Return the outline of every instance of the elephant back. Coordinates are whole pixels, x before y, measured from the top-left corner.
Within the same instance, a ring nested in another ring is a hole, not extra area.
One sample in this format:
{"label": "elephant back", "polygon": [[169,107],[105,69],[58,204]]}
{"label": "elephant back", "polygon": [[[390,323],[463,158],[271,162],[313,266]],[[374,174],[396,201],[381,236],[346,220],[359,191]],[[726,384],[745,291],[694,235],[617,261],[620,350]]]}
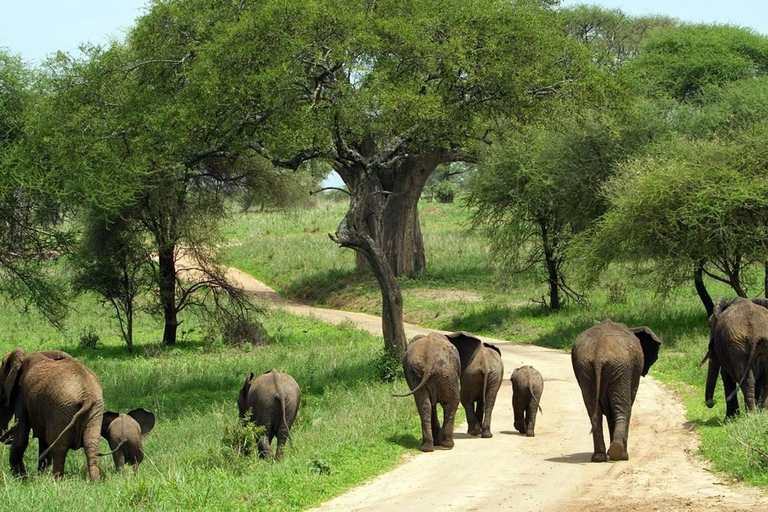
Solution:
{"label": "elephant back", "polygon": [[624,363],[630,361],[642,369],[643,357],[643,351],[634,334],[626,325],[606,319],[600,323],[585,330],[577,339],[572,348],[572,359],[575,365],[588,365],[609,368],[618,363]]}

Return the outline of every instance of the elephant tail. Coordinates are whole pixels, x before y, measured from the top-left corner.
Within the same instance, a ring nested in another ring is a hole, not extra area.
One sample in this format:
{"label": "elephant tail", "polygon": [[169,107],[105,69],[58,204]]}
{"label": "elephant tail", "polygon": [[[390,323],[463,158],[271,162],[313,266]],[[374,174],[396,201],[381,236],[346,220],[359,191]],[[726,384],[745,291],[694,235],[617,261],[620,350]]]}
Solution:
{"label": "elephant tail", "polygon": [[752,345],[744,373],[741,377],[736,386],[730,394],[726,399],[726,403],[727,402],[733,399],[737,392],[741,387],[744,380],[753,368],[754,362],[756,357],[757,349],[757,345],[762,342],[768,342],[768,340],[762,338]]}
{"label": "elephant tail", "polygon": [[393,397],[404,397],[412,395],[423,387],[425,386],[431,375],[431,372],[428,371],[424,373],[422,378],[420,382],[414,389],[407,393],[403,394],[392,394]]}
{"label": "elephant tail", "polygon": [[97,456],[100,457],[111,455],[118,451],[126,441],[124,440],[118,444],[116,448],[109,452],[105,453],[98,452]]}
{"label": "elephant tail", "polygon": [[529,384],[529,391],[531,395],[531,398],[535,401],[536,405],[541,413],[543,414],[543,410],[541,407],[539,402],[534,393],[533,389]]}
{"label": "elephant tail", "polygon": [[599,409],[601,384],[601,377],[602,369],[601,365],[596,363],[593,368],[595,373],[595,408],[591,420],[591,433],[593,433],[600,430],[602,419]]}
{"label": "elephant tail", "polygon": [[38,461],[44,460],[52,449],[65,433],[75,425],[80,418],[100,402],[90,400],[84,402],[78,411],[73,416],[69,423],[43,453],[39,455]]}

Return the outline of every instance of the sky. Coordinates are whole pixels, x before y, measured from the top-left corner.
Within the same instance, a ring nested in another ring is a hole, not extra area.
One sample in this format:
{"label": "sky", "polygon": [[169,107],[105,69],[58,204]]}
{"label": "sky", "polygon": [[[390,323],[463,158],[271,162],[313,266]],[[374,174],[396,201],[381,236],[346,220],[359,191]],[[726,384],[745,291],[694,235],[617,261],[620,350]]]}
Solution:
{"label": "sky", "polygon": [[[0,10],[0,47],[7,47],[12,53],[19,54],[27,62],[34,65],[38,64],[46,57],[60,50],[75,53],[80,43],[89,42],[98,44],[107,42],[112,38],[122,39],[137,17],[145,12],[150,0],[2,0],[3,4]],[[618,8],[632,15],[655,14],[666,14],[684,21],[711,23],[725,23],[751,28],[764,35],[768,35],[768,0],[595,0],[591,1],[563,0],[562,5],[570,6],[582,3],[594,4],[609,8]]]}

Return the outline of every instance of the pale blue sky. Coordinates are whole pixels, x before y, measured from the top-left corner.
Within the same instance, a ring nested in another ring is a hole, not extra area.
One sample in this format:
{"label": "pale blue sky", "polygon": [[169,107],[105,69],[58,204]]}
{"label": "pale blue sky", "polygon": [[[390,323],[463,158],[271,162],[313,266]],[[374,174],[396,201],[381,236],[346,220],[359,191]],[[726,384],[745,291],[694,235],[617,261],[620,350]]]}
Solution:
{"label": "pale blue sky", "polygon": [[[75,52],[79,44],[85,42],[104,43],[113,37],[122,38],[137,16],[143,13],[150,0],[2,0],[4,5],[0,9],[0,46],[9,48],[13,53],[20,54],[28,63],[37,64],[45,57],[59,50]],[[572,0],[564,0],[563,5],[567,6],[583,3],[595,4],[611,8],[618,8],[632,15],[655,13],[667,14],[685,21],[712,23],[725,23],[748,27],[768,36],[768,0],[598,0],[583,2]]]}

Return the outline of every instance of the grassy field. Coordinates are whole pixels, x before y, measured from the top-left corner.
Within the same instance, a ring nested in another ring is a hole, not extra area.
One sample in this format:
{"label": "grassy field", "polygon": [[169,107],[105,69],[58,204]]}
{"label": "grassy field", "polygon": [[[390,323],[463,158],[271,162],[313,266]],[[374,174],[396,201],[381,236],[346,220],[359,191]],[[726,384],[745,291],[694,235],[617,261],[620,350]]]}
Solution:
{"label": "grassy field", "polygon": [[[768,417],[758,413],[722,425],[724,402],[721,386],[716,393],[717,407],[708,410],[703,403],[706,368],[697,366],[706,351],[708,332],[705,312],[691,284],[662,297],[643,281],[628,276],[624,269],[612,269],[597,288],[588,292],[590,308],[569,304],[555,314],[536,303],[547,291],[535,275],[512,276],[491,269],[490,254],[482,237],[468,230],[467,213],[460,204],[421,203],[420,212],[426,248],[427,272],[424,278],[401,278],[406,321],[439,329],[468,331],[509,340],[568,350],[580,332],[606,317],[632,326],[648,325],[663,339],[663,352],[650,374],[672,387],[686,404],[689,422],[696,426],[702,440],[700,455],[713,461],[713,466],[735,478],[761,485],[768,483],[765,470],[768,464]],[[353,252],[335,247],[326,234],[334,231],[345,210],[345,203],[321,202],[315,209],[301,211],[249,213],[238,215],[227,225],[228,237],[234,242],[228,249],[228,259],[231,264],[253,274],[286,296],[324,306],[379,314],[380,303],[378,287],[372,277],[354,272]],[[713,296],[733,297],[733,292],[719,284],[707,283]]]}
{"label": "grassy field", "polygon": [[[54,483],[49,471],[38,476],[36,469],[36,441],[31,441],[25,460],[31,476],[25,483],[13,478],[8,467],[8,447],[0,447],[2,502],[16,510],[109,510],[138,508],[152,510],[303,510],[394,466],[402,453],[419,449],[421,428],[411,399],[392,399],[390,392],[408,390],[404,382],[380,383],[375,361],[381,350],[381,341],[350,326],[335,327],[278,312],[270,313],[264,320],[272,341],[266,346],[239,349],[204,345],[192,319],[187,318],[182,343],[170,350],[154,344],[162,334],[149,328],[158,322],[140,317],[136,353],[127,353],[106,313],[89,298],[82,298],[63,333],[51,329],[33,313],[24,316],[4,302],[0,332],[2,354],[19,345],[31,350],[53,348],[66,350],[93,369],[102,381],[106,409],[124,412],[139,406],[155,412],[158,423],[143,444],[148,457],[138,471],[115,472],[111,456],[99,460],[104,481],[95,485],[87,483],[84,452],[69,452],[64,480]],[[263,372],[274,367],[292,374],[300,384],[303,392],[301,408],[291,433],[295,447],[287,446],[283,461],[278,464],[240,455],[232,443],[224,443],[225,431],[233,431],[237,417],[236,397],[248,371]],[[94,349],[80,347],[82,333],[99,333],[101,347]],[[101,440],[102,452],[108,452],[107,442]]]}

